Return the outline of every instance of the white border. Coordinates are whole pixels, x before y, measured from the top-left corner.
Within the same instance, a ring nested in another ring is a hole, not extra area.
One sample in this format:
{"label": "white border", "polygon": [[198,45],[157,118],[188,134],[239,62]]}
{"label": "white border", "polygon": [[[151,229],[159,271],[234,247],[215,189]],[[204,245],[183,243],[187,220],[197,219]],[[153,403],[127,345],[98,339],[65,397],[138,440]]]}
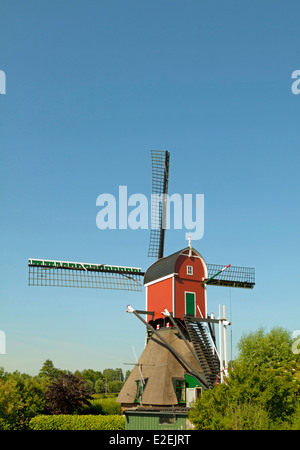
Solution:
{"label": "white border", "polygon": [[171,274],[170,274],[166,276],[156,279],[155,280],[148,283],[144,284],[145,287],[147,287],[153,284],[157,284],[156,283],[170,278],[176,276],[174,275],[178,275],[177,273],[173,273]]}

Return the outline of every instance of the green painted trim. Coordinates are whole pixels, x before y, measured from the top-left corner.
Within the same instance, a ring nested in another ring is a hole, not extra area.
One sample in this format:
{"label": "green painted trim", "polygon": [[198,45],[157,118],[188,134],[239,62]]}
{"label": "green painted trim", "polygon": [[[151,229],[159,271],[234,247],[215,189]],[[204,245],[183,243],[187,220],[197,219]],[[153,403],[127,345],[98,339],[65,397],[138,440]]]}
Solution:
{"label": "green painted trim", "polygon": [[33,259],[29,259],[27,263],[31,266],[41,267],[48,268],[62,268],[82,270],[93,270],[111,272],[142,273],[140,268],[127,267],[121,266],[103,265],[91,264],[75,262],[59,261],[45,260]]}
{"label": "green painted trim", "polygon": [[192,388],[201,387],[203,390],[203,388],[200,383],[198,379],[193,376],[189,374],[185,374],[185,378],[186,382],[188,388]]}

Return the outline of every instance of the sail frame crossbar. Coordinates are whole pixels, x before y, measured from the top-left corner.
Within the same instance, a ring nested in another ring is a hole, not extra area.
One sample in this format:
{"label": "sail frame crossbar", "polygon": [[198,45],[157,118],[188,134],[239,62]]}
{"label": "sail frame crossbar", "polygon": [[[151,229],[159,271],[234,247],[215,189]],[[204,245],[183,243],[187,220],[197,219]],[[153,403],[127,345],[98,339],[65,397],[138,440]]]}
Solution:
{"label": "sail frame crossbar", "polygon": [[[207,282],[208,285],[219,286],[231,287],[244,288],[252,289],[255,284],[255,270],[254,268],[234,266],[231,266],[221,273]],[[207,264],[208,274],[208,279],[221,270],[224,266],[217,264]]]}

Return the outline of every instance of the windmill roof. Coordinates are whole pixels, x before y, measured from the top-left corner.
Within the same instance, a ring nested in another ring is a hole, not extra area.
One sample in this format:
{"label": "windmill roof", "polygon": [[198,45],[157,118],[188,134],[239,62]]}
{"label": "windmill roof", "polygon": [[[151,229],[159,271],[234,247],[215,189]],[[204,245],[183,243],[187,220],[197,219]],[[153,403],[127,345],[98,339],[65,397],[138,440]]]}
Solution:
{"label": "windmill roof", "polygon": [[[144,277],[144,284],[149,283],[158,279],[175,273],[175,265],[178,258],[181,254],[190,249],[191,248],[187,247],[170,255],[159,259],[152,264],[146,271]],[[201,256],[198,251],[193,248],[192,247],[192,251],[194,255]]]}

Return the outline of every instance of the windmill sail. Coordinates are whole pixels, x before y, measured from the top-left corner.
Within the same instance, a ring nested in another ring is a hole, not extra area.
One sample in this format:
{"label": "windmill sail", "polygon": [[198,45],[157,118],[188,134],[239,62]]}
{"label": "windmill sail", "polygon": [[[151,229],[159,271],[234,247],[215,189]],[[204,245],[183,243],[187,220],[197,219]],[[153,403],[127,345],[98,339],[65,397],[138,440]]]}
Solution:
{"label": "windmill sail", "polygon": [[[208,280],[206,284],[210,285],[232,287],[245,288],[252,289],[255,284],[255,268],[232,266],[228,267],[226,271],[221,271],[224,266],[215,264],[207,264],[208,274]],[[218,272],[220,272],[218,276],[213,276]]]}
{"label": "windmill sail", "polygon": [[143,278],[144,274],[140,268],[91,264],[74,262],[42,260],[34,259],[29,259],[28,263],[29,271],[29,286],[52,286],[65,287],[88,288],[111,289],[137,291],[141,291],[143,286]]}
{"label": "windmill sail", "polygon": [[164,250],[164,242],[166,223],[166,217],[167,203],[166,194],[168,193],[169,167],[170,153],[166,151],[151,150],[152,166],[152,190],[151,213],[151,226],[148,256],[153,257],[162,258]]}

